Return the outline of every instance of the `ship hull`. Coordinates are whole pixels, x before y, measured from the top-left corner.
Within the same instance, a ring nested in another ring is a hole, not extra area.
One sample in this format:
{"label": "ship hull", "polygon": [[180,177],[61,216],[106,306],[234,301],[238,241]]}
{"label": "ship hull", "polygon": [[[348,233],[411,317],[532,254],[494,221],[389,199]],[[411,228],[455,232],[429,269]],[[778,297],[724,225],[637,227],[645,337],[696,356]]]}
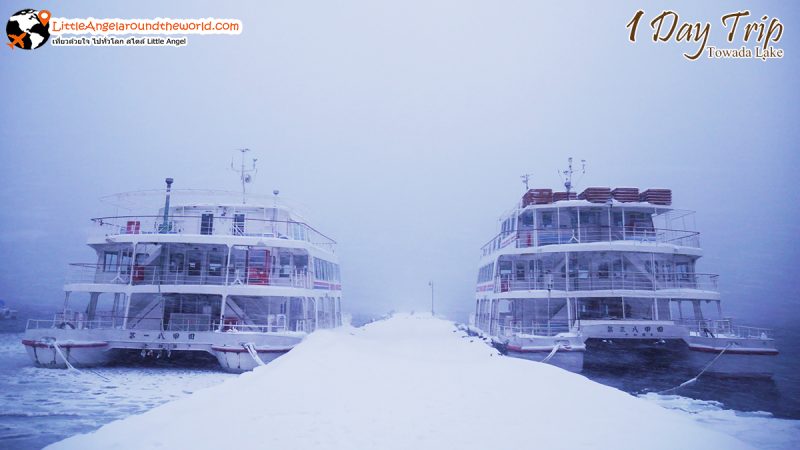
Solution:
{"label": "ship hull", "polygon": [[688,344],[688,354],[687,358],[690,368],[694,370],[724,377],[749,378],[772,378],[775,362],[779,353],[774,347],[774,340],[765,338],[747,338],[716,336],[689,336],[687,340]]}
{"label": "ship hull", "polygon": [[[582,372],[584,364],[584,356],[585,352],[583,350],[575,351],[571,351],[559,350],[547,363],[571,372],[579,373]],[[527,350],[523,348],[516,349],[508,348],[507,355],[512,357],[524,359],[532,361],[541,362],[549,355],[551,349],[543,350]]]}
{"label": "ship hull", "polygon": [[185,354],[203,352],[214,356],[223,370],[240,373],[251,370],[260,365],[246,348],[251,346],[261,363],[265,364],[286,353],[302,341],[306,334],[298,332],[276,333],[216,332],[182,332],[151,330],[95,330],[50,328],[46,329],[28,329],[22,342],[30,358],[37,366],[51,368],[66,368],[65,357],[74,367],[90,367],[104,365],[122,359],[122,354],[139,353],[144,357],[167,358],[174,354]]}
{"label": "ship hull", "polygon": [[57,344],[58,348],[51,342],[40,340],[32,340],[26,339],[22,342],[31,360],[39,367],[54,368],[67,368],[67,360],[73,367],[91,367],[105,365],[113,359],[113,353],[107,342],[99,341],[64,341]]}
{"label": "ship hull", "polygon": [[538,362],[545,362],[569,371],[579,373],[583,370],[585,346],[578,336],[550,336],[516,335],[504,341],[495,340],[506,355]]}
{"label": "ship hull", "polygon": [[[214,348],[212,352],[217,359],[221,367],[228,372],[236,373],[240,373],[252,370],[260,365],[248,351],[244,349],[238,349]],[[255,351],[257,356],[263,364],[267,364],[288,352],[290,350],[268,349],[257,349]]]}

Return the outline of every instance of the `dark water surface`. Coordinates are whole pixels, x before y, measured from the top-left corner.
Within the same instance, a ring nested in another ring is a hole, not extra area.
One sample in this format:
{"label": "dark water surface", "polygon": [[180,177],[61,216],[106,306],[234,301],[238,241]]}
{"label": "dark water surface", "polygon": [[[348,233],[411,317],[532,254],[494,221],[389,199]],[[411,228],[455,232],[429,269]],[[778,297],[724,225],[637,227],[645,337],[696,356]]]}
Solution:
{"label": "dark water surface", "polygon": [[633,394],[658,393],[666,391],[670,394],[679,395],[696,399],[719,402],[726,408],[741,411],[761,411],[768,412],[778,418],[800,419],[800,353],[797,348],[800,343],[800,332],[793,328],[775,329],[775,335],[781,353],[771,363],[775,371],[772,379],[718,377],[707,373],[700,376],[696,382],[681,388],[673,389],[698,374],[681,367],[652,365],[645,367],[635,367],[626,369],[586,366],[583,374],[593,380],[625,391]]}

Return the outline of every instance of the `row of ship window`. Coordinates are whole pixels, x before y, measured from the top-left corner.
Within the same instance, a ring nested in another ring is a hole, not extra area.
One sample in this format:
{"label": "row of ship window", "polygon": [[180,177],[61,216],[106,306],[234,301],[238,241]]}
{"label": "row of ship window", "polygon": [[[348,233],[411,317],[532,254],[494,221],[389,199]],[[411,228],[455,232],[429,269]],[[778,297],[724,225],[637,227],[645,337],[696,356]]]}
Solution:
{"label": "row of ship window", "polygon": [[[528,274],[550,272],[543,267],[541,262],[534,260],[527,261],[517,261],[512,270],[512,261],[499,261],[498,266],[498,275],[509,275],[513,272],[516,279],[526,279]],[[657,262],[653,266],[650,261],[645,261],[644,266],[647,273],[652,274],[655,268],[655,273],[676,276],[688,276],[692,271],[692,266],[690,262]],[[608,278],[613,274],[618,277],[625,269],[630,270],[633,266],[621,260],[599,263],[595,275],[600,279]],[[495,264],[491,263],[479,268],[478,284],[494,280],[495,275]],[[578,264],[572,262],[571,274],[580,277],[587,277],[591,272],[586,262],[582,261]],[[560,272],[562,276],[566,274],[566,267],[562,266]]]}
{"label": "row of ship window", "polygon": [[[598,211],[582,211],[580,215],[580,220],[576,211],[563,211],[561,217],[557,217],[556,212],[541,212],[539,218],[539,228],[551,228],[556,227],[560,219],[562,228],[567,227],[576,227],[579,223],[582,225],[601,225],[608,221],[604,214]],[[621,227],[624,223],[629,226],[637,225],[650,227],[654,226],[652,216],[648,213],[632,211],[626,211],[624,219],[622,212],[613,212],[611,221],[613,226]],[[504,220],[501,224],[501,233],[504,234],[517,230],[517,218],[513,216]],[[532,211],[527,211],[519,216],[519,226],[532,227],[534,223]]]}
{"label": "row of ship window", "polygon": [[[281,276],[289,276],[289,272],[306,272],[308,265],[308,256],[285,253],[271,254],[268,250],[259,252],[250,252],[244,257],[232,257],[231,269],[253,267],[269,268]],[[225,255],[221,253],[186,252],[188,253],[173,253],[169,255],[168,273],[173,274],[185,274],[189,276],[203,276],[203,265],[206,265],[205,275],[212,277],[224,275],[225,261]],[[115,272],[120,271],[127,274],[130,269],[132,251],[124,250],[120,252],[107,251],[103,253],[102,272]],[[329,281],[340,281],[339,265],[319,258],[313,258],[315,279]],[[136,265],[142,265],[149,255],[145,253],[136,253]]]}

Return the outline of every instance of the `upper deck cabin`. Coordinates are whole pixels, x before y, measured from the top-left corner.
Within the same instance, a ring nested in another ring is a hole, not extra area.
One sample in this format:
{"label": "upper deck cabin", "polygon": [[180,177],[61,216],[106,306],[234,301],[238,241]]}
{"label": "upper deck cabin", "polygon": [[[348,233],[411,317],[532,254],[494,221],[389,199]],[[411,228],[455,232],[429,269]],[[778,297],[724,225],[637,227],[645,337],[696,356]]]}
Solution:
{"label": "upper deck cabin", "polygon": [[500,219],[500,229],[498,234],[482,247],[482,256],[486,256],[506,247],[524,248],[563,244],[576,244],[598,242],[633,241],[657,243],[688,247],[699,248],[699,234],[694,229],[694,212],[672,208],[671,190],[665,189],[650,189],[639,192],[639,188],[625,188],[591,187],[578,194],[571,192],[554,192],[550,189],[530,189],[523,197],[519,204]]}
{"label": "upper deck cabin", "polygon": [[66,281],[70,290],[83,290],[86,284],[175,285],[239,285],[313,287],[324,284],[326,288],[339,289],[339,270],[333,240],[304,222],[294,209],[271,197],[264,198],[249,194],[243,201],[242,194],[219,191],[171,190],[168,202],[164,191],[143,191],[116,195],[103,199],[117,210],[115,214],[92,219],[94,228],[87,243],[96,251],[96,261],[88,263],[73,263]]}
{"label": "upper deck cabin", "polygon": [[159,238],[164,241],[176,238],[187,240],[197,239],[200,243],[215,239],[221,243],[237,242],[249,237],[261,239],[270,238],[305,242],[330,252],[335,251],[335,241],[307,224],[293,209],[278,201],[276,197],[271,198],[248,194],[244,202],[240,193],[221,191],[189,190],[175,190],[170,193],[170,201],[166,205],[163,191],[144,191],[114,195],[103,199],[116,208],[116,214],[92,219],[94,229],[90,236],[90,243],[100,243],[110,237],[138,240]]}

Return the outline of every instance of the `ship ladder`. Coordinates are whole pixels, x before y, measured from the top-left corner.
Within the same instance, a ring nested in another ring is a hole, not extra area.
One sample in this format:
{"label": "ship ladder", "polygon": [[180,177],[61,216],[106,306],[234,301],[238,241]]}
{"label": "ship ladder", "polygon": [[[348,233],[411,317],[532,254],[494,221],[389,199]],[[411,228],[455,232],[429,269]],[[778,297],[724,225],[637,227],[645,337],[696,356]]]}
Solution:
{"label": "ship ladder", "polygon": [[252,343],[246,343],[242,345],[248,352],[250,355],[259,366],[264,366],[265,364],[258,355],[254,344]]}

